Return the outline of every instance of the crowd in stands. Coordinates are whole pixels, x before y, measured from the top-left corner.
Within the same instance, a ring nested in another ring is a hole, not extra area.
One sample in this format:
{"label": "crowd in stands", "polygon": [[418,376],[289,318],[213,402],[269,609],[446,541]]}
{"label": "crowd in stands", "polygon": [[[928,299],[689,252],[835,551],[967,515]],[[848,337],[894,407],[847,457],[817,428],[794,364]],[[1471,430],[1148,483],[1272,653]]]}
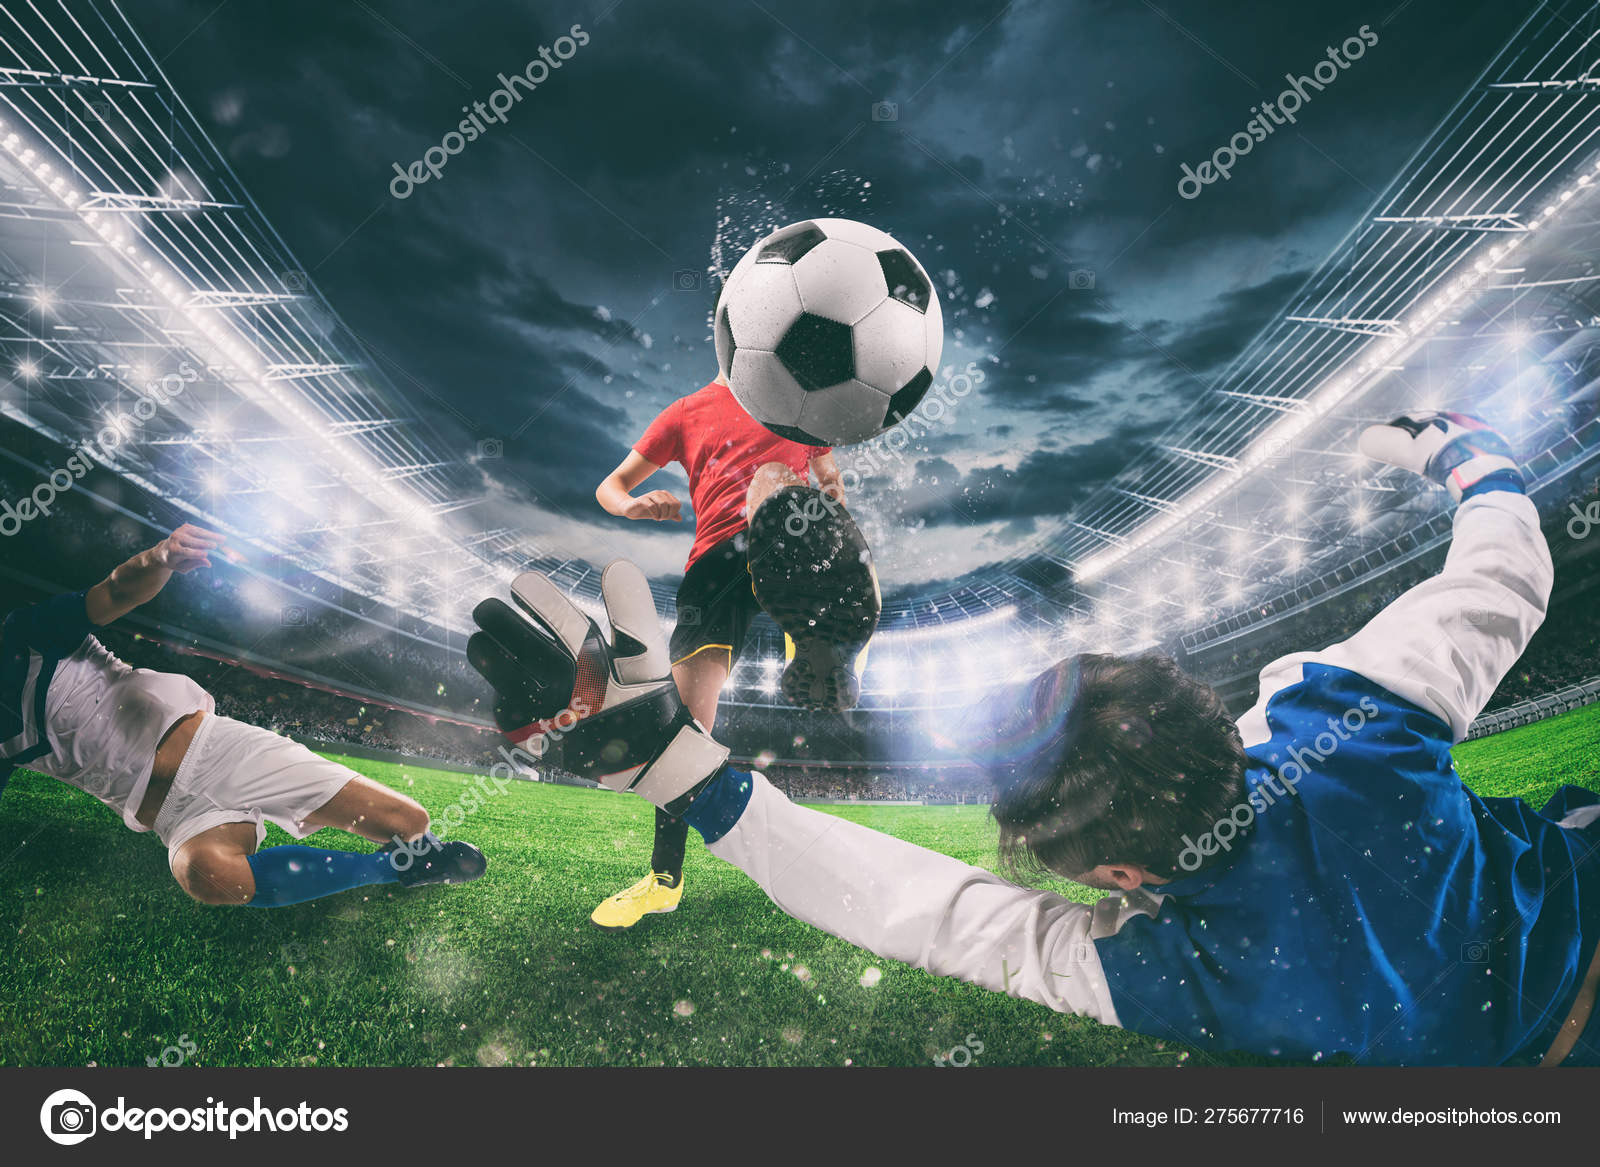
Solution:
{"label": "crowd in stands", "polygon": [[1600,588],[1590,590],[1585,602],[1565,606],[1558,612],[1553,611],[1513,669],[1502,682],[1486,708],[1490,712],[1518,702],[1550,693],[1577,682],[1600,674]]}
{"label": "crowd in stands", "polygon": [[214,697],[220,714],[306,740],[334,744],[342,743],[476,768],[486,768],[501,760],[498,749],[503,739],[489,728],[431,717],[308,686],[295,681],[261,675],[234,664],[174,650],[149,639],[112,628],[99,634],[106,646],[133,665],[191,676]]}
{"label": "crowd in stands", "polygon": [[973,768],[966,766],[891,767],[787,764],[775,764],[761,768],[764,775],[790,798],[798,800],[880,801],[987,804],[991,791],[989,783]]}
{"label": "crowd in stands", "polygon": [[[131,618],[129,624],[215,648],[242,648],[240,655],[268,668],[314,676],[336,688],[367,692],[467,720],[486,719],[493,700],[488,688],[465,660],[463,638],[351,592],[307,572],[296,571],[276,581],[251,574],[247,567],[217,568],[178,580]],[[190,517],[102,472],[95,472],[81,487],[55,495],[50,514],[21,523],[4,541],[5,563],[25,566],[54,590],[86,586],[116,564],[150,545]],[[38,485],[34,472],[9,459],[0,457],[0,499],[21,499]],[[18,582],[4,590],[20,599],[36,599]],[[269,556],[251,551],[264,567]]]}
{"label": "crowd in stands", "polygon": [[[1515,667],[1486,706],[1491,711],[1600,674],[1600,527],[1589,533],[1580,526],[1568,526],[1574,511],[1553,508],[1544,528],[1556,567],[1556,583],[1546,620]],[[1220,688],[1238,712],[1254,701],[1254,676],[1274,659],[1293,652],[1321,649],[1351,635],[1405,590],[1437,572],[1444,558],[1441,549],[1349,591],[1227,642],[1187,653],[1178,645],[1167,646],[1187,672]],[[1593,481],[1570,492],[1563,505],[1585,513],[1600,497]]]}
{"label": "crowd in stands", "polygon": [[[498,733],[468,722],[487,722],[493,698],[450,634],[305,573],[293,579],[280,608],[266,608],[242,590],[251,577],[235,570],[190,575],[104,639],[133,664],[191,674],[216,697],[219,713],[315,741],[385,750],[451,764],[486,768],[500,760]],[[83,587],[184,519],[121,480],[96,481],[95,493],[119,502],[121,510],[84,490],[65,491],[53,500],[52,512],[8,532],[0,565],[0,610],[41,598],[41,589]],[[1262,667],[1287,652],[1320,648],[1347,636],[1406,589],[1439,569],[1441,550],[1242,636],[1188,653],[1178,643],[1167,646],[1187,671],[1217,686],[1237,712],[1253,701],[1253,677]],[[1552,508],[1546,529],[1557,564],[1557,590],[1545,625],[1489,704],[1490,711],[1600,673],[1600,529],[1574,537],[1567,509]],[[991,791],[972,768],[777,764],[764,772],[794,799],[985,803]],[[32,470],[0,457],[0,498],[18,500],[37,486]],[[1591,515],[1600,497],[1592,480],[1562,502]],[[294,673],[309,684],[262,674]]]}

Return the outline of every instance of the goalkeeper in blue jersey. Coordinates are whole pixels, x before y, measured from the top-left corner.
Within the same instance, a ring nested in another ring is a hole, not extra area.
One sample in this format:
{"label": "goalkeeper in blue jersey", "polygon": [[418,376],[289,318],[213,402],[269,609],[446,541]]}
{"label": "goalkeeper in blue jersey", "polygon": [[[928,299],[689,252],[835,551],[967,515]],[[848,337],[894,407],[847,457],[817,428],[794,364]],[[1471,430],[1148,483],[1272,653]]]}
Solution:
{"label": "goalkeeper in blue jersey", "polygon": [[716,855],[747,871],[783,911],[881,955],[1111,1024],[1212,1050],[1394,1064],[1600,1064],[1600,1025],[1591,1024],[1600,972],[1600,795],[1566,786],[1544,808],[1467,791],[1449,755],[1542,622],[1554,573],[1536,513],[1506,442],[1471,417],[1434,413],[1367,429],[1362,452],[1434,479],[1458,502],[1453,545],[1440,573],[1405,593],[1347,641],[1273,662],[1261,674],[1259,703],[1235,723],[1214,693],[1159,657],[1077,656],[994,704],[979,751],[994,777],[1001,849],[1011,860],[1115,892],[1091,906],[1013,884],[979,868],[790,802],[759,774],[739,771],[677,701],[650,592],[634,566],[614,562],[603,577],[612,637],[608,640],[542,576],[522,575],[512,587],[515,609],[494,599],[480,605],[480,659],[491,661],[502,726],[517,741],[543,740],[562,711],[564,764],[684,816]]}

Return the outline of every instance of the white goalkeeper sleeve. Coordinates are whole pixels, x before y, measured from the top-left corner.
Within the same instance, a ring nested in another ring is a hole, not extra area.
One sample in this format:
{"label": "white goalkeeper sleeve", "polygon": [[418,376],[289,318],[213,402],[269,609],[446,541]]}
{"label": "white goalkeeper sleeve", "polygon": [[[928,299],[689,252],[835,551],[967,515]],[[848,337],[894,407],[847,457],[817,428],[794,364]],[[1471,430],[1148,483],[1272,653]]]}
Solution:
{"label": "white goalkeeper sleeve", "polygon": [[1109,1024],[1120,1025],[1092,938],[1114,933],[1126,917],[1138,911],[1153,915],[1160,900],[1137,894],[1131,902],[1112,894],[1091,907],[1048,892],[1018,887],[985,870],[820,811],[794,805],[760,774],[754,774],[748,803],[730,830],[708,846],[711,853],[748,873],[786,914],[878,955]]}

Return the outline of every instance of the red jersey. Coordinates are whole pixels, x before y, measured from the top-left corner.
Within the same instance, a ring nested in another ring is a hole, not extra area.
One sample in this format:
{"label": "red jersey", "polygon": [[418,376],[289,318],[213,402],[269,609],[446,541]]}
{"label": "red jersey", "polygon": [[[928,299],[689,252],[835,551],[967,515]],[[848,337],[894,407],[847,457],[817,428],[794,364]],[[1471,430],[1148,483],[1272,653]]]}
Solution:
{"label": "red jersey", "polygon": [[828,453],[831,447],[809,446],[778,436],[753,419],[738,403],[727,386],[715,381],[691,395],[677,400],[659,414],[633,448],[637,454],[659,467],[678,461],[687,473],[696,525],[695,540],[685,570],[713,546],[747,528],[745,501],[750,482],[761,465],[771,462],[783,464],[807,481],[810,459]]}

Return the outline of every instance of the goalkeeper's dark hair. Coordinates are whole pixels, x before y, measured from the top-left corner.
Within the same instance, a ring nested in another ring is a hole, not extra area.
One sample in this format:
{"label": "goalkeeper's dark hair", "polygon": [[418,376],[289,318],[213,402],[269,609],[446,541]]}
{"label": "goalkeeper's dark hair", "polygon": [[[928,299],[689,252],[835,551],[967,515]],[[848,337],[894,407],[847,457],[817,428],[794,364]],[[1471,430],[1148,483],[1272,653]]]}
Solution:
{"label": "goalkeeper's dark hair", "polygon": [[1088,654],[1065,661],[1036,680],[1022,700],[1035,721],[1053,715],[1058,726],[1053,747],[989,769],[997,785],[991,811],[1000,829],[1000,851],[1005,867],[1016,876],[1043,871],[1066,876],[1080,875],[1102,864],[1135,863],[1160,876],[1178,876],[1184,836],[1199,837],[1246,798],[1244,750],[1236,726],[1213,689],[1183,674],[1170,657]]}

